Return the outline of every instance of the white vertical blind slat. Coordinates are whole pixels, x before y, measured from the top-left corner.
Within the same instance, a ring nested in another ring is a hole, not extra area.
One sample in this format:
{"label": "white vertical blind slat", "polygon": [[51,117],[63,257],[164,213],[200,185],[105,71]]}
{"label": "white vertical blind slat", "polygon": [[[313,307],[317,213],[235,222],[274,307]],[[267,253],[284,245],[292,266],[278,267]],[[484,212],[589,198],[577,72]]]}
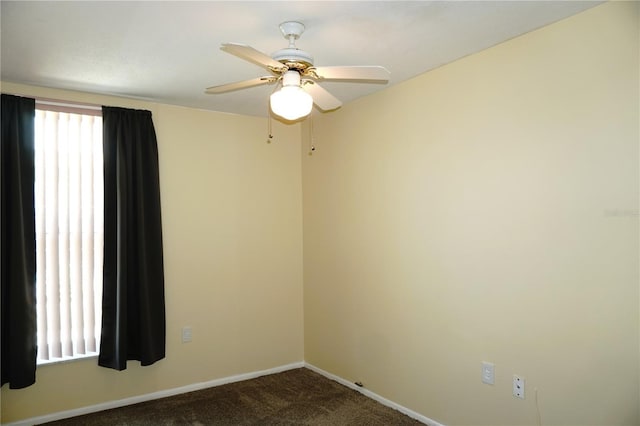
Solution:
{"label": "white vertical blind slat", "polygon": [[92,195],[93,185],[93,176],[92,157],[93,145],[91,129],[94,121],[92,116],[83,116],[81,127],[81,140],[90,142],[81,144],[80,163],[81,187],[81,211],[82,219],[80,223],[82,239],[81,243],[83,248],[81,254],[82,275],[81,279],[82,305],[82,315],[84,322],[82,330],[83,347],[86,351],[95,352],[94,333],[95,324],[94,317],[95,313],[93,307],[93,281],[94,265],[93,261],[94,253],[93,236],[94,232],[93,199]]}
{"label": "white vertical blind slat", "polygon": [[46,248],[45,284],[47,312],[47,322],[49,326],[47,333],[47,339],[50,351],[49,358],[62,358],[62,345],[60,335],[60,316],[59,312],[60,306],[58,240],[59,229],[58,210],[58,148],[57,144],[58,122],[56,113],[46,112],[45,117],[44,140],[45,172],[45,217],[46,226],[45,230]]}
{"label": "white vertical blind slat", "polygon": [[[44,143],[44,134],[43,130],[44,122],[44,113],[36,110],[35,125],[35,184],[34,193],[36,220],[36,264],[40,266],[36,270],[36,282],[45,282],[45,269],[46,261],[45,246],[46,242],[45,233],[46,228],[45,217],[45,188],[44,181],[45,166]],[[44,286],[37,286],[36,291],[37,344],[38,346],[38,359],[43,360],[49,360],[49,347],[47,339],[47,318],[46,291]]]}
{"label": "white vertical blind slat", "polygon": [[103,275],[104,221],[104,194],[103,163],[102,122],[102,116],[97,116],[94,120],[92,143],[92,156],[94,165],[99,165],[100,167],[93,167],[93,203],[94,225],[94,258],[93,262],[94,268],[93,303],[94,317],[95,319],[93,333],[93,340],[96,347],[95,351],[99,350],[99,343],[101,330]]}
{"label": "white vertical blind slat", "polygon": [[81,281],[82,273],[82,239],[81,182],[81,163],[80,152],[82,148],[81,137],[81,117],[76,114],[69,114],[69,131],[68,135],[69,147],[68,163],[69,167],[69,261],[70,326],[71,339],[73,346],[73,353],[84,354],[85,350],[83,327],[83,301]]}
{"label": "white vertical blind slat", "polygon": [[69,203],[70,199],[69,158],[70,146],[68,113],[59,113],[58,128],[58,221],[59,234],[58,239],[59,279],[60,301],[59,299],[60,335],[63,356],[72,356],[71,314],[70,267],[71,260],[70,255],[70,232]]}

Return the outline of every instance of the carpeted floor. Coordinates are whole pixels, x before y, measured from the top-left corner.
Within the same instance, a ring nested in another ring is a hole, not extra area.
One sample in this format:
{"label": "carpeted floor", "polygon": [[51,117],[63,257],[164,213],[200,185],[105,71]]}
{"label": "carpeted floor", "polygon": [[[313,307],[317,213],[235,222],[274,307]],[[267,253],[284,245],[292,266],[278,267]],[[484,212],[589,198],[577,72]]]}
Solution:
{"label": "carpeted floor", "polygon": [[78,425],[94,426],[119,425],[123,426],[196,425],[317,425],[325,426],[348,425],[386,426],[421,425],[422,423],[306,368],[301,368],[280,373],[133,405],[49,423],[47,425],[63,426]]}

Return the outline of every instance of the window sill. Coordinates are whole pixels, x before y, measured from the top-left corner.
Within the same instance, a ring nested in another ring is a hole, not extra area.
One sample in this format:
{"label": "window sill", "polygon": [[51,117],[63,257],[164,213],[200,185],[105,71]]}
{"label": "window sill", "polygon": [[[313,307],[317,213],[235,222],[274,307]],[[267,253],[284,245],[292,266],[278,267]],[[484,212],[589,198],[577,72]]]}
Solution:
{"label": "window sill", "polygon": [[98,353],[93,352],[88,354],[73,356],[75,357],[67,357],[57,358],[46,360],[37,360],[37,367],[59,364],[69,363],[76,361],[84,360],[92,358],[98,358]]}

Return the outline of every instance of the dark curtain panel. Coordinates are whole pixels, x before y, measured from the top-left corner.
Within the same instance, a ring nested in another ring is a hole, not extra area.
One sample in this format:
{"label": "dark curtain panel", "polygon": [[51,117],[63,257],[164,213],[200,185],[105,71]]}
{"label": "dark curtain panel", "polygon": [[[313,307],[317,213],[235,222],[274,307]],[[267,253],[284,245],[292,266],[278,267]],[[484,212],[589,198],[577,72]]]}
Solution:
{"label": "dark curtain panel", "polygon": [[35,154],[34,122],[35,118],[35,100],[27,98],[1,94],[1,121],[1,261],[1,384],[9,383],[9,387],[13,389],[23,388],[35,384],[36,358],[36,307],[35,270],[36,266],[35,245],[35,208],[34,204]]}
{"label": "dark curtain panel", "polygon": [[149,365],[165,357],[165,310],[162,238],[157,141],[150,111],[103,107],[104,185],[104,273],[102,329],[99,365],[118,370],[126,369],[127,360],[139,360],[142,365]]}

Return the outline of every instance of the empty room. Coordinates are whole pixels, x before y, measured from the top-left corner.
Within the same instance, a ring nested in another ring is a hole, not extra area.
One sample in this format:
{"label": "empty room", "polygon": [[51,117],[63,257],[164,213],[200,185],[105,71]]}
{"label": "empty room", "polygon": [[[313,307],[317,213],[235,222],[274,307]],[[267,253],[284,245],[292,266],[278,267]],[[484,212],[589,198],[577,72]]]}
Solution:
{"label": "empty room", "polygon": [[[168,404],[193,392],[227,392],[262,413],[227,407],[223,395],[202,400],[189,417],[176,410],[149,409],[141,418],[123,414],[111,424],[427,424],[433,426],[476,425],[640,425],[640,3],[633,1],[304,1],[28,2],[0,1],[2,122],[2,376],[0,423],[13,426],[65,421],[80,423],[147,404]],[[258,396],[256,381],[284,379],[281,391],[292,398]],[[322,385],[333,391],[309,400],[311,391]],[[366,405],[355,415],[354,397]],[[349,406],[330,398],[348,396]]]}

